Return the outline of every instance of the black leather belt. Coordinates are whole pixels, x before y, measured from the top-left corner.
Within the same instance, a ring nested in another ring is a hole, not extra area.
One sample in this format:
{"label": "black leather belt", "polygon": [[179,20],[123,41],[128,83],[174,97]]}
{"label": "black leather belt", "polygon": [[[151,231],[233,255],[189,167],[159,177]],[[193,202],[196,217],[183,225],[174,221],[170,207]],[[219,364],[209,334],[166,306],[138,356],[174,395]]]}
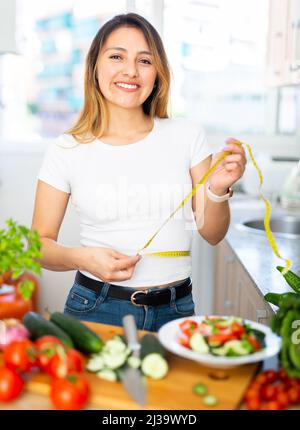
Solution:
{"label": "black leather belt", "polygon": [[[136,306],[154,306],[168,304],[171,298],[171,286],[154,291],[152,291],[155,287],[143,290],[140,290],[132,288],[119,286],[120,285],[109,284],[110,286],[107,295],[110,297],[129,301]],[[75,282],[99,294],[105,283],[104,282],[95,280],[86,276],[78,271],[75,278]],[[174,286],[176,293],[176,299],[183,298],[192,292],[192,285],[191,278],[189,277]]]}

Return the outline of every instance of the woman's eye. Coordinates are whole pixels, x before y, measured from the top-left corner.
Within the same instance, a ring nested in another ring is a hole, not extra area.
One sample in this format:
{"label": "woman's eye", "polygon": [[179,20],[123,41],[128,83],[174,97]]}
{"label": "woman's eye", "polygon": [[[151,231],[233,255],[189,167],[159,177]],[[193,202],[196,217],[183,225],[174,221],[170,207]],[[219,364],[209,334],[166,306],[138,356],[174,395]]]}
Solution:
{"label": "woman's eye", "polygon": [[150,61],[146,59],[144,59],[140,60],[147,63],[144,64],[148,64],[151,65],[151,62]]}
{"label": "woman's eye", "polygon": [[113,55],[108,58],[117,58],[115,57],[121,58],[119,55]]}

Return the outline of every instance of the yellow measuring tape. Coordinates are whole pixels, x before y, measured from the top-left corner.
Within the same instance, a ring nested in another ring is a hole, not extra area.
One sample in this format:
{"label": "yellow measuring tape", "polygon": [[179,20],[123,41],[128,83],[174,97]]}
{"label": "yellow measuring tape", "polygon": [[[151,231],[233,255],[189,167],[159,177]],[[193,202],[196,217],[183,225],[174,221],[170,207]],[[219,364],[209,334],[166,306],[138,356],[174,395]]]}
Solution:
{"label": "yellow measuring tape", "polygon": [[[264,226],[267,238],[272,249],[276,256],[285,261],[286,265],[281,273],[283,276],[290,270],[292,263],[290,259],[283,258],[280,254],[277,247],[276,241],[270,228],[270,221],[271,207],[270,203],[260,190],[263,182],[263,176],[253,156],[251,148],[249,144],[245,144],[252,162],[258,173],[259,179],[259,193],[264,202],[265,206]],[[193,187],[191,191],[183,200],[180,204],[163,223],[155,233],[149,240],[144,247],[139,250],[136,255],[140,255],[143,250],[147,248],[156,236],[169,220],[173,217],[176,212],[184,206],[186,202],[192,198],[196,193],[197,189],[205,182],[211,173],[216,167],[226,156],[232,154],[228,151],[225,151],[216,162],[210,167],[197,184]],[[175,257],[188,256],[191,251],[163,251],[161,252],[143,253],[143,255],[165,257]],[[242,145],[240,141],[235,141],[234,144]]]}

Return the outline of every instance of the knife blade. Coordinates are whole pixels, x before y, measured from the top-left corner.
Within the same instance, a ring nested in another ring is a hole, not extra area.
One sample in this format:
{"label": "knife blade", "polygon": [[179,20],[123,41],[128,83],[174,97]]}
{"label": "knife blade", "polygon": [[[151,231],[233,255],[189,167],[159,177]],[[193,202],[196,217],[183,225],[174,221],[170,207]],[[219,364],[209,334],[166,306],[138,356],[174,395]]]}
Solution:
{"label": "knife blade", "polygon": [[[145,379],[142,374],[140,370],[127,366],[123,371],[120,376],[124,387],[132,399],[138,403],[139,405],[144,407],[146,405],[147,391],[147,387]],[[123,317],[123,324],[127,340],[128,346],[132,351],[132,355],[137,358],[140,358],[140,350],[141,346],[138,340],[138,335],[135,320],[133,315],[127,315]]]}

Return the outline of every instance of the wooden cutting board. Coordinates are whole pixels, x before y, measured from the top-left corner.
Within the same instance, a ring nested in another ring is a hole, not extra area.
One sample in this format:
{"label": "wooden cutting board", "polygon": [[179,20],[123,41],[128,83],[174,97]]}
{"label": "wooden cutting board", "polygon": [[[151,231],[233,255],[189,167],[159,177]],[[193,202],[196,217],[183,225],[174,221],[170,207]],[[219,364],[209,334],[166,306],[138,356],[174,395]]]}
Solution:
{"label": "wooden cutting board", "polygon": [[[219,403],[213,409],[237,409],[242,401],[245,390],[258,368],[258,364],[246,365],[227,370],[218,370],[205,367],[195,362],[181,358],[170,353],[168,359],[170,370],[166,378],[159,381],[155,381],[148,378],[148,398],[147,409],[152,410],[175,409],[183,410],[212,409],[202,404],[202,398],[192,392],[193,384],[202,383],[208,387],[209,393],[218,397]],[[96,375],[86,372],[85,374],[91,385],[91,398],[89,408],[94,409],[122,409],[126,410],[141,409],[128,395],[121,382],[111,382],[100,379]],[[48,396],[50,378],[45,374],[35,374],[29,378],[27,385],[27,392]],[[124,334],[123,328],[119,327],[93,323],[84,323],[99,334],[104,341],[116,334]],[[147,333],[140,330],[140,334]]]}

